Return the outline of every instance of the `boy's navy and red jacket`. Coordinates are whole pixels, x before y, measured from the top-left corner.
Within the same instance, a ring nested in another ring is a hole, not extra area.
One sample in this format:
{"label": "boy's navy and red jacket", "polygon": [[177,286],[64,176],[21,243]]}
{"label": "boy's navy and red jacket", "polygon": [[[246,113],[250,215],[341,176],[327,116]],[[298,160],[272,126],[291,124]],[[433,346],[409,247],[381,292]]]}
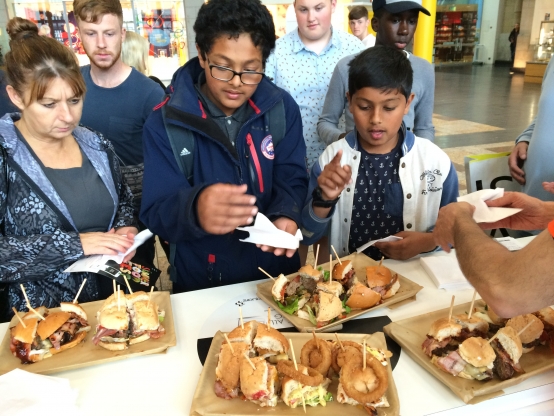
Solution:
{"label": "boy's navy and red jacket", "polygon": [[[172,81],[173,92],[166,104],[166,121],[188,129],[194,133],[193,176],[191,184],[179,168],[165,129],[160,105],[149,117],[144,126],[144,153],[145,165],[141,219],[153,233],[177,246],[173,267],[176,268],[178,285],[187,291],[266,278],[257,268],[261,267],[273,275],[293,273],[300,267],[298,254],[291,258],[263,252],[253,244],[238,241],[246,235],[237,231],[224,235],[210,235],[199,227],[196,212],[196,201],[199,193],[211,184],[222,183],[241,185],[248,184],[247,194],[256,195],[256,204],[261,212],[271,220],[281,217],[291,218],[300,226],[302,206],[307,194],[308,179],[305,161],[306,151],[299,108],[291,96],[264,77],[249,102],[254,111],[240,130],[234,146],[213,120],[207,115],[199,101],[194,85],[202,69],[196,57],[177,71]],[[284,105],[286,121],[286,134],[274,150],[271,142],[267,112],[282,101]]]}

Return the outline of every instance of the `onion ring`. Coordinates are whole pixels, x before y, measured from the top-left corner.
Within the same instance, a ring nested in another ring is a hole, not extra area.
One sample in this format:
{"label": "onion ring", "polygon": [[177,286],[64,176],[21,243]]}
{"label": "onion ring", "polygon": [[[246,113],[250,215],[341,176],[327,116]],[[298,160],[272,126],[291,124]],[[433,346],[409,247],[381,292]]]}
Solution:
{"label": "onion ring", "polygon": [[[388,387],[388,376],[386,368],[382,365],[380,361],[376,359],[371,355],[368,355],[366,361],[367,366],[365,371],[362,368],[362,360],[355,359],[353,360],[348,360],[342,368],[340,379],[340,381],[346,394],[353,399],[362,405],[370,404],[380,399],[385,393]],[[351,380],[359,379],[353,375],[356,373],[368,371],[373,371],[375,376],[377,385],[374,389],[368,392],[362,392],[353,387]]]}
{"label": "onion ring", "polygon": [[357,354],[356,353],[357,350],[361,357],[363,350],[362,345],[356,342],[350,341],[340,341],[345,349],[344,353],[337,341],[334,346],[332,352],[332,357],[331,364],[333,369],[337,375],[340,373],[340,370],[346,359],[347,361],[349,356]]}
{"label": "onion ring", "polygon": [[321,339],[317,339],[317,345],[314,337],[304,344],[301,351],[301,363],[306,366],[314,369],[323,375],[327,375],[328,372],[331,365],[332,355],[327,341]]}
{"label": "onion ring", "polygon": [[[324,378],[322,374],[311,368],[303,366],[302,364],[298,364],[299,371],[297,371],[294,366],[293,362],[289,360],[282,360],[277,363],[277,368],[279,372],[301,383],[301,384],[314,387],[319,385],[323,382]],[[307,375],[303,373],[303,370],[307,370]]]}

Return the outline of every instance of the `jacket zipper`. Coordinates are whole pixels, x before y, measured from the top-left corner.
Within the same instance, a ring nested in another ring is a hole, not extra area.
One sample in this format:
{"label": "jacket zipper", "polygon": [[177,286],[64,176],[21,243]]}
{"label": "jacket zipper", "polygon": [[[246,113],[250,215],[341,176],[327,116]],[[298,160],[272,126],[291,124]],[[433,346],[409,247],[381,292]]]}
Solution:
{"label": "jacket zipper", "polygon": [[255,166],[258,178],[260,193],[264,193],[264,187],[263,178],[262,174],[261,167],[256,150],[252,137],[250,133],[248,133],[246,137],[246,140],[249,147],[253,162]]}

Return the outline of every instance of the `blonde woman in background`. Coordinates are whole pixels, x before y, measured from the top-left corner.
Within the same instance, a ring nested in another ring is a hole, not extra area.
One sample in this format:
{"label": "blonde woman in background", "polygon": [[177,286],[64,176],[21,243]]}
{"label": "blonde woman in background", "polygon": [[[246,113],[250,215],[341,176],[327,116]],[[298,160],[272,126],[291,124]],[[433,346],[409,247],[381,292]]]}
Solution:
{"label": "blonde woman in background", "polygon": [[124,63],[134,68],[156,82],[165,90],[165,85],[156,77],[150,75],[149,54],[150,45],[147,39],[140,35],[134,32],[128,31],[122,46],[121,56]]}

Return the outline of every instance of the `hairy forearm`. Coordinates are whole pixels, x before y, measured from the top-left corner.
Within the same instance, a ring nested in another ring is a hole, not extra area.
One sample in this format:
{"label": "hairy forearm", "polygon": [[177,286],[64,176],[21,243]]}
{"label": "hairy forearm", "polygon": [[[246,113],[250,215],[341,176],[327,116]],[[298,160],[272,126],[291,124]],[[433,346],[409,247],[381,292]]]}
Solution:
{"label": "hairy forearm", "polygon": [[484,300],[501,316],[510,317],[520,314],[532,312],[554,303],[554,290],[551,283],[554,276],[552,261],[554,254],[554,244],[548,234],[543,233],[532,241],[528,246],[516,252],[511,252],[481,231],[471,219],[462,218],[456,221],[454,242],[459,263],[463,273],[472,284]]}

